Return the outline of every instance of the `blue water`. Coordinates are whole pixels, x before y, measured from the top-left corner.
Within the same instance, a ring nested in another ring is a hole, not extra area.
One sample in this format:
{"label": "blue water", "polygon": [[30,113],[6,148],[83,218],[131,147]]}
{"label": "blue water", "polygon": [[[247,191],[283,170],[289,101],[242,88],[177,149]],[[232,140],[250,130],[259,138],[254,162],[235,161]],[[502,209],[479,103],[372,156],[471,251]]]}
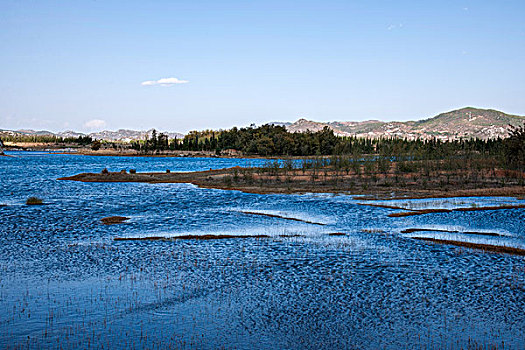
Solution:
{"label": "blue water", "polygon": [[[444,213],[400,218],[386,216],[394,210],[358,205],[361,201],[345,195],[315,194],[293,195],[259,195],[230,191],[201,189],[189,184],[85,183],[55,180],[82,172],[98,172],[107,167],[111,171],[134,168],[140,171],[190,171],[265,164],[265,160],[241,159],[101,157],[15,152],[13,157],[0,157],[0,205],[0,238],[0,347],[5,348],[222,348],[291,348],[465,348],[478,346],[520,349],[525,347],[525,258],[418,241],[400,231],[411,227],[496,232],[502,237],[438,233],[420,233],[428,236],[525,247],[525,209]],[[525,202],[514,198],[456,198],[444,200],[403,201],[395,204],[413,208],[497,205]],[[254,238],[201,241],[114,241],[115,237],[174,236],[184,234],[270,234],[271,239]],[[324,226],[257,215],[245,215],[242,211],[277,214],[324,224]],[[131,217],[125,224],[105,226],[99,219],[114,215]],[[25,206],[28,196],[42,197],[46,206]],[[333,232],[344,232],[347,236],[328,236]]]}

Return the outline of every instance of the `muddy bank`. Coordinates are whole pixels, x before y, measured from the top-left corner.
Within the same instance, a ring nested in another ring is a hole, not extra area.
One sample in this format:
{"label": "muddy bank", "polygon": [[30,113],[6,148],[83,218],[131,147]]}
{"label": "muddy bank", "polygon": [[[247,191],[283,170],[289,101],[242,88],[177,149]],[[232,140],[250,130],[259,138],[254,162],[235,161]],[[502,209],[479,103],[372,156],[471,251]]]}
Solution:
{"label": "muddy bank", "polygon": [[117,237],[113,239],[116,241],[163,241],[186,240],[213,240],[226,239],[249,238],[269,238],[272,236],[266,235],[212,235],[208,234],[206,235],[185,235],[169,237],[150,236],[148,237]]}
{"label": "muddy bank", "polygon": [[100,220],[103,224],[108,225],[124,223],[126,221],[130,219],[128,217],[118,216],[110,216],[112,217],[107,217],[103,218]]}
{"label": "muddy bank", "polygon": [[467,242],[451,240],[447,240],[431,238],[421,237],[413,237],[413,239],[434,243],[458,246],[468,248],[481,250],[490,252],[503,253],[514,255],[525,256],[525,249],[518,248],[514,247],[485,244]]}
{"label": "muddy bank", "polygon": [[[317,193],[340,193],[356,195],[367,195],[366,199],[404,199],[427,198],[440,198],[474,196],[525,196],[525,186],[510,183],[504,187],[493,179],[488,178],[482,181],[461,183],[465,190],[452,190],[447,186],[439,186],[440,177],[424,183],[406,181],[401,183],[389,182],[384,178],[374,180],[361,175],[343,174],[327,171],[320,175],[319,172],[295,170],[285,173],[267,174],[264,169],[235,167],[225,169],[180,173],[137,173],[133,174],[112,172],[106,174],[98,173],[85,173],[58,179],[87,182],[133,182],[156,183],[190,183],[203,188],[230,190],[239,190],[247,193],[266,194]],[[417,215],[422,211],[414,211]]]}
{"label": "muddy bank", "polygon": [[248,215],[264,216],[273,218],[277,218],[287,220],[296,221],[306,223],[308,224],[319,225],[323,226],[327,224],[322,223],[305,220],[297,218],[281,216],[281,215],[272,214],[256,212],[245,211],[241,211],[241,213]]}
{"label": "muddy bank", "polygon": [[402,233],[427,232],[444,233],[456,233],[474,235],[495,236],[504,236],[500,234],[493,232],[468,231],[449,230],[439,229],[435,229],[415,228],[411,228],[403,230],[400,232]]}
{"label": "muddy bank", "polygon": [[[446,209],[432,209],[412,210],[405,212],[388,214],[389,217],[403,217],[410,216],[427,214],[432,213],[439,213],[462,212],[478,211],[497,210],[520,209],[525,208],[525,205],[504,205],[500,206],[475,207],[462,208]],[[398,209],[408,210],[410,209],[397,208]]]}

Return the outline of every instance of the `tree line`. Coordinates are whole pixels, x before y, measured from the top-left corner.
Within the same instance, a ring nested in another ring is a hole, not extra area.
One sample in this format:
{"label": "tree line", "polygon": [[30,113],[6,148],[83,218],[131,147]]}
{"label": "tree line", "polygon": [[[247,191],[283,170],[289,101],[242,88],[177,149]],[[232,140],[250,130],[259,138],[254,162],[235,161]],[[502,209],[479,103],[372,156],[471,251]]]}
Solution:
{"label": "tree line", "polygon": [[93,141],[92,137],[88,136],[70,137],[63,137],[49,134],[41,135],[16,134],[14,135],[2,135],[0,138],[3,142],[12,142],[35,143],[52,143],[59,144],[66,143],[71,144],[86,145],[90,145]]}
{"label": "tree line", "polygon": [[524,169],[525,159],[525,126],[518,128],[512,128],[509,137],[505,139],[498,138],[485,140],[479,139],[467,139],[444,141],[437,139],[419,139],[411,140],[404,138],[360,138],[352,136],[336,136],[332,130],[327,127],[315,132],[309,131],[301,133],[288,132],[285,127],[269,124],[256,127],[234,128],[227,130],[215,131],[211,130],[199,131],[191,131],[182,139],[169,139],[167,135],[153,131],[152,135],[145,140],[132,142],[132,148],[146,153],[154,151],[173,150],[198,151],[212,151],[219,155],[226,150],[235,150],[247,155],[270,156],[288,156],[307,157],[341,155],[348,155],[355,159],[360,159],[366,156],[374,155],[377,159],[394,160],[435,160],[453,158],[469,159],[475,157],[499,157],[501,162],[509,167],[517,169]]}

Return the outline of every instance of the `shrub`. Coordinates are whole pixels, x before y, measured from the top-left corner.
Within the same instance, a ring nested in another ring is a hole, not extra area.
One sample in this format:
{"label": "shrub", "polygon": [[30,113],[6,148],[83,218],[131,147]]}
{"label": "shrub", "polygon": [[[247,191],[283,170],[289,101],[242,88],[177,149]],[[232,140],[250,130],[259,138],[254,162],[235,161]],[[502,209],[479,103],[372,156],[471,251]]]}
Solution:
{"label": "shrub", "polygon": [[167,168],[166,173],[170,173],[171,172],[169,168],[168,170]]}
{"label": "shrub", "polygon": [[29,205],[41,205],[43,204],[43,200],[37,197],[30,197],[26,200],[26,204]]}
{"label": "shrub", "polygon": [[123,169],[119,172],[122,174],[126,174],[128,172],[124,169]]}
{"label": "shrub", "polygon": [[131,174],[136,174],[136,169],[130,169],[129,172]]}
{"label": "shrub", "polygon": [[109,174],[109,172],[107,168],[105,168],[100,172],[103,174]]}
{"label": "shrub", "polygon": [[101,145],[100,141],[96,140],[94,141],[93,141],[91,145],[91,149],[94,151],[98,151],[101,147]]}

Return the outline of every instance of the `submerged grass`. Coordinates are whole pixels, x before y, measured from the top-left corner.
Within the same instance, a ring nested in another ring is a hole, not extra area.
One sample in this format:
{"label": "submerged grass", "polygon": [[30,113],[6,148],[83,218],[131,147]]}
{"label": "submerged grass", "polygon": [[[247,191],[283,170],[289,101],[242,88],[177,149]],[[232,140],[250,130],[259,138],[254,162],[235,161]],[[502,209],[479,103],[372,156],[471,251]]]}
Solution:
{"label": "submerged grass", "polygon": [[414,210],[406,212],[394,213],[388,214],[389,217],[403,217],[410,216],[427,214],[432,213],[438,213],[461,212],[479,211],[496,210],[519,209],[525,208],[525,205],[521,204],[519,205],[506,205],[498,206],[476,207],[461,208],[449,209],[430,209]]}
{"label": "submerged grass", "polygon": [[411,228],[403,230],[402,229],[401,233],[405,233],[424,232],[428,232],[449,233],[457,233],[474,235],[495,236],[504,236],[500,234],[493,232],[487,232],[465,231],[451,230],[437,229],[415,228]]}
{"label": "submerged grass", "polygon": [[297,218],[289,217],[273,214],[256,212],[246,211],[241,211],[241,213],[249,215],[254,215],[263,216],[288,220],[301,222],[309,224],[319,225],[323,226],[327,224],[322,223],[305,220]]}
{"label": "submerged grass", "polygon": [[26,205],[41,205],[43,204],[43,200],[41,198],[35,197],[29,197],[26,201]]}
{"label": "submerged grass", "polygon": [[112,217],[107,217],[103,218],[100,220],[103,224],[107,225],[116,224],[120,224],[130,219],[128,217],[118,216],[110,216]]}
{"label": "submerged grass", "polygon": [[425,237],[413,237],[413,239],[434,243],[451,245],[468,248],[481,250],[491,252],[502,253],[521,256],[525,256],[525,249],[507,246],[503,246],[487,244],[475,243],[461,241],[440,239]]}
{"label": "submerged grass", "polygon": [[[246,238],[269,238],[272,236],[266,235],[215,235],[207,234],[205,235],[185,235],[169,237],[156,236],[138,237],[117,237],[113,239],[116,241],[163,241],[186,240],[216,240],[223,239]],[[289,236],[283,236],[284,237],[291,237]]]}

